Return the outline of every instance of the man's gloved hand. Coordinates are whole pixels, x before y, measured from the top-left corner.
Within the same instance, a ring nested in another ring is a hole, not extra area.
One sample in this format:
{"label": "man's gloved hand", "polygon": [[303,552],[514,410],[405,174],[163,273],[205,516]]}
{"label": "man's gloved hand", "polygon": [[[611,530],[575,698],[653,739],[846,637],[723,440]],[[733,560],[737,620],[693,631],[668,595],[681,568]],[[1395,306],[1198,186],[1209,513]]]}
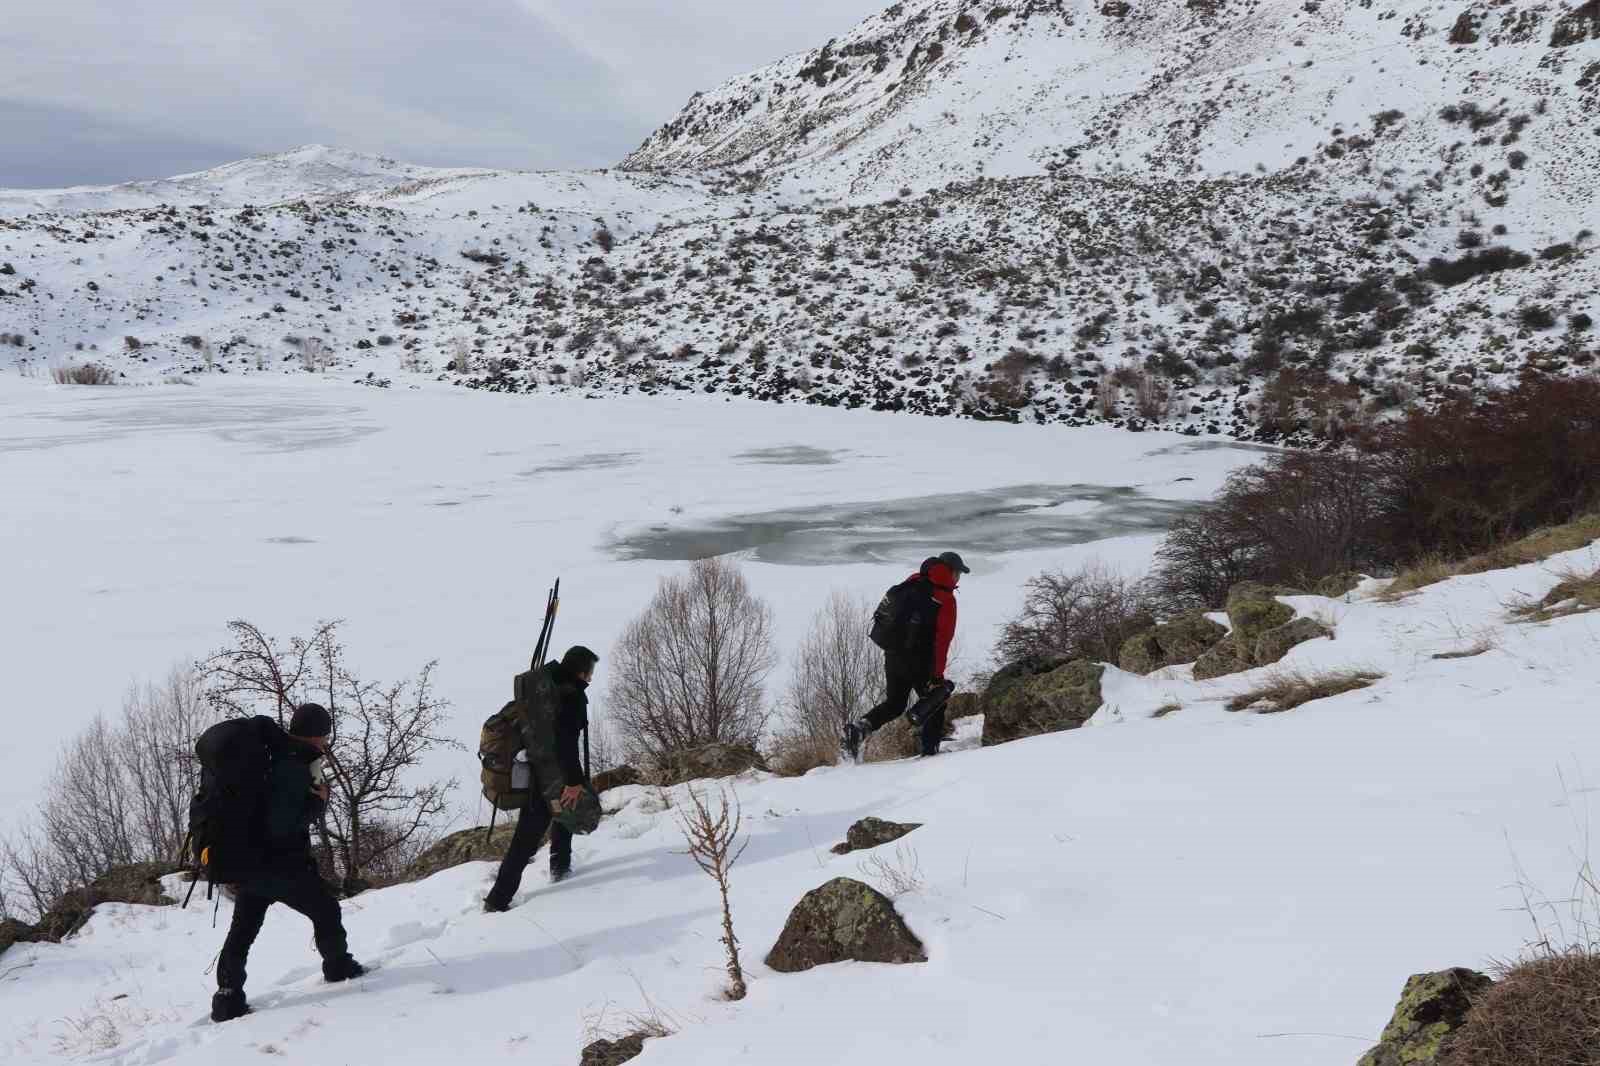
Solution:
{"label": "man's gloved hand", "polygon": [[934,688],[943,688],[953,693],[956,687],[953,681],[943,678],[934,678],[931,683]]}

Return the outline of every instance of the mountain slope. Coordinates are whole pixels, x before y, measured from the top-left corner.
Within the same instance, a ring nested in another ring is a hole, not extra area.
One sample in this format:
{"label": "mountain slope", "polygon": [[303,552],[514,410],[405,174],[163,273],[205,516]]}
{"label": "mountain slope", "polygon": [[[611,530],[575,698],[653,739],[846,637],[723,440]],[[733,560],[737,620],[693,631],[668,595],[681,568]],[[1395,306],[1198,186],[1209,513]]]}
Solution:
{"label": "mountain slope", "polygon": [[[615,171],[576,175],[441,171],[329,158],[252,162],[181,180],[187,206],[0,217],[0,349],[33,373],[92,358],[137,381],[178,373],[292,371],[313,364],[374,381],[424,374],[500,391],[577,387],[608,392],[709,391],[781,401],[1077,424],[1101,421],[1275,440],[1331,438],[1416,402],[1596,365],[1600,232],[1600,18],[1591,2],[1402,4],[1042,0],[1006,5],[906,0],[838,40],[700,95]],[[148,187],[59,195],[59,203],[149,202]],[[308,337],[327,358],[304,359]],[[241,195],[276,205],[236,207]]]}
{"label": "mountain slope", "polygon": [[[1589,203],[1600,140],[1571,131],[1600,92],[1586,66],[1599,58],[1600,17],[1567,3],[1454,5],[1448,16],[1431,0],[1376,5],[1360,0],[1321,0],[1311,4],[1170,0],[1118,4],[1094,0],[1035,0],[1014,4],[967,0],[906,0],[818,50],[787,58],[697,97],[624,162],[628,167],[676,169],[722,166],[795,174],[799,181],[861,193],[886,193],[903,184],[919,189],[984,176],[997,178],[1108,171],[1140,178],[1206,178],[1290,169],[1302,157],[1315,157],[1332,171],[1436,166],[1439,148],[1459,139],[1459,129],[1427,119],[1446,105],[1490,95],[1482,104],[1546,100],[1566,122],[1532,124],[1523,143],[1528,154],[1567,156],[1536,195],[1546,213],[1544,239],[1569,236]],[[1411,113],[1403,136],[1370,128],[1371,117],[1394,107]],[[1325,149],[1337,143],[1355,158],[1339,165]],[[1457,12],[1475,28],[1468,35],[1455,31]]]}
{"label": "mountain slope", "polygon": [[485,172],[473,170],[426,168],[322,145],[306,145],[283,153],[251,158],[203,171],[157,180],[110,186],[89,186],[58,190],[0,190],[0,217],[40,213],[72,214],[118,210],[149,209],[164,205],[201,205],[215,207],[265,206],[292,200],[316,200],[390,188],[402,184]]}
{"label": "mountain slope", "polygon": [[[971,1063],[975,1057],[1156,1066],[1349,1066],[1379,1034],[1407,974],[1513,955],[1532,934],[1518,890],[1567,894],[1595,801],[1572,761],[1600,741],[1593,711],[1595,614],[1534,626],[1507,623],[1505,603],[1549,590],[1559,565],[1596,566],[1592,550],[1531,567],[1455,579],[1399,603],[1291,597],[1295,608],[1337,621],[1337,637],[1295,647],[1285,667],[1385,672],[1374,686],[1268,717],[1223,710],[1270,669],[1198,684],[1182,666],[1145,678],[1108,671],[1106,704],[1086,729],[974,751],[974,720],[966,720],[956,752],[938,758],[817,771],[797,781],[748,776],[736,781],[751,845],[733,872],[733,914],[751,984],[745,1002],[722,1001],[716,890],[684,854],[674,819],[684,790],[619,789],[605,797],[613,816],[577,846],[578,878],[550,888],[536,864],[512,913],[485,917],[476,908],[494,867],[475,863],[347,902],[353,950],[379,969],[350,987],[321,983],[303,919],[276,907],[250,960],[255,1016],[217,1028],[203,1020],[211,988],[207,965],[223,934],[207,911],[107,905],[66,944],[14,946],[0,961],[7,1006],[0,1029],[7,1062],[208,1063],[274,1056],[314,1066],[383,1059],[405,1066],[440,1060],[573,1062],[593,1027],[627,1026],[628,1011],[660,1012],[679,1032],[648,1044],[641,1063]],[[877,879],[875,860],[911,878],[897,905],[929,950],[927,964],[898,967],[847,964],[783,976],[760,962],[800,894],[836,876]],[[866,814],[925,824],[901,842],[864,855],[832,856],[826,848]]]}

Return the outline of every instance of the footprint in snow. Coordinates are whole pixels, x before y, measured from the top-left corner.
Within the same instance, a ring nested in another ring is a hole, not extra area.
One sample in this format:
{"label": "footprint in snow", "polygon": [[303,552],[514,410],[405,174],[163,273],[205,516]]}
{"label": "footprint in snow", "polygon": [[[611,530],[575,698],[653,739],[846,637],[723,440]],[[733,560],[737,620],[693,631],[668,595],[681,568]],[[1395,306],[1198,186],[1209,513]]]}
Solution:
{"label": "footprint in snow", "polygon": [[383,949],[398,949],[425,940],[437,939],[444,931],[447,923],[443,922],[432,923],[408,922],[396,926],[390,929],[383,945]]}

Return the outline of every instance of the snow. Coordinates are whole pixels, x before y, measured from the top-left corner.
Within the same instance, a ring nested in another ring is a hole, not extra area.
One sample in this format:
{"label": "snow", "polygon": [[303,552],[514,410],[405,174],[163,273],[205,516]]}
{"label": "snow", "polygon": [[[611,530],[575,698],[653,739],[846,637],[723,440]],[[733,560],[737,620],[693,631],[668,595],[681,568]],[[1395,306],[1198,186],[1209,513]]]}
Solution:
{"label": "snow", "polygon": [[[565,591],[556,643],[584,643],[601,653],[646,603],[659,577],[681,570],[683,553],[657,550],[731,535],[720,523],[743,522],[766,532],[747,568],[756,591],[777,605],[780,648],[795,645],[834,586],[873,597],[935,551],[961,549],[976,571],[964,585],[959,677],[985,666],[994,627],[1015,608],[1021,582],[1039,569],[1099,557],[1134,570],[1144,567],[1174,506],[1208,497],[1228,471],[1256,457],[1248,448],[1203,448],[1177,435],[976,423],[702,398],[489,395],[442,387],[379,390],[309,375],[292,380],[199,378],[199,385],[116,389],[65,388],[0,376],[0,495],[13,519],[0,526],[7,601],[27,608],[0,612],[9,699],[15,707],[50,708],[47,731],[0,754],[0,810],[18,810],[46,780],[50,751],[99,713],[115,714],[124,688],[201,657],[224,643],[224,622],[241,616],[280,636],[307,632],[318,619],[344,618],[353,660],[368,677],[397,678],[438,657],[440,693],[455,702],[455,737],[474,744],[481,719],[501,706],[536,637],[546,588],[559,575]],[[1137,488],[1058,513],[1026,506],[1095,492],[1097,486]],[[799,446],[833,461],[774,465]],[[452,755],[443,772],[468,776]]]}
{"label": "snow", "polygon": [[[969,721],[953,751],[936,759],[819,770],[794,781],[749,774],[735,782],[752,844],[733,874],[733,907],[751,992],[737,1005],[718,999],[720,951],[715,891],[682,852],[673,817],[684,790],[618,789],[605,797],[612,816],[576,847],[577,878],[549,887],[536,861],[511,914],[477,913],[493,865],[467,864],[420,883],[367,893],[344,907],[354,951],[379,969],[347,987],[322,984],[302,918],[274,911],[250,961],[256,1015],[219,1028],[207,1025],[208,963],[222,936],[207,910],[106,906],[67,944],[15,947],[4,958],[6,1009],[0,1035],[9,1062],[208,1063],[278,1053],[295,1062],[573,1061],[594,1017],[657,1005],[680,1031],[648,1046],[642,1063],[969,1063],[979,1056],[1131,1066],[1349,1066],[1381,1029],[1407,974],[1513,955],[1531,934],[1515,881],[1561,898],[1579,861],[1595,806],[1583,759],[1600,739],[1592,708],[1599,627],[1591,614],[1535,626],[1508,623],[1505,604],[1549,589],[1557,569],[1600,562],[1592,548],[1532,566],[1451,580],[1402,600],[1293,598],[1296,608],[1337,618],[1337,637],[1296,647],[1288,665],[1383,671],[1374,687],[1271,716],[1223,711],[1222,702],[1262,673],[1196,684],[1181,667],[1158,679],[1111,675],[1107,705],[1086,729],[977,750]],[[792,976],[769,972],[760,961],[799,895],[834,876],[869,877],[862,853],[837,858],[826,849],[866,814],[925,825],[874,854],[920,867],[923,884],[896,902],[930,953],[925,966],[843,964]],[[1431,659],[1485,635],[1495,647],[1471,659]],[[1149,708],[1172,698],[1184,708],[1155,720]]]}
{"label": "snow", "polygon": [[[705,391],[809,403],[1061,422],[1140,422],[1215,436],[1322,438],[1456,389],[1481,390],[1593,365],[1600,286],[1600,216],[1592,192],[1600,175],[1600,40],[1550,44],[1567,0],[1511,11],[1479,1],[1480,42],[1451,44],[1453,15],[1429,0],[1203,5],[1154,0],[1117,19],[1096,0],[1042,0],[987,6],[949,0],[905,0],[822,48],[781,60],[699,95],[615,171],[540,173],[424,168],[318,145],[161,181],[98,189],[0,191],[0,362],[33,373],[92,360],[137,383],[177,374],[296,372],[305,337],[323,342],[340,374],[431,380],[441,374],[496,390]],[[1450,287],[1417,280],[1433,258],[1459,259],[1466,239],[1526,254],[1528,264]],[[1313,333],[1289,335],[1276,399],[1264,395],[1278,355],[1258,345],[1287,311],[1322,312]],[[1478,121],[1444,116],[1463,102],[1483,109]],[[1156,384],[1153,392],[1115,382],[1116,371]],[[471,349],[466,370],[447,369],[461,343]],[[1361,281],[1379,290],[1343,300]]]}

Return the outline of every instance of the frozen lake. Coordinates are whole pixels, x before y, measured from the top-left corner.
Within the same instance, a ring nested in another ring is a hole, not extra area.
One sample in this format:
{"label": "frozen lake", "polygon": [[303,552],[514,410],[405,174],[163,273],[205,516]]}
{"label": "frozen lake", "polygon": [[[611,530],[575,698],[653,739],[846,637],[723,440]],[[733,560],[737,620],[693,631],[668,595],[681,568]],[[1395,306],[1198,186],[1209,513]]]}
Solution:
{"label": "frozen lake", "polygon": [[[617,631],[644,607],[658,578],[705,554],[742,553],[754,588],[776,604],[781,641],[792,645],[834,587],[875,595],[933,551],[960,549],[975,568],[964,587],[957,676],[983,664],[996,626],[1016,605],[1020,582],[1042,568],[1093,559],[1142,568],[1171,517],[1211,493],[1231,469],[1256,457],[1253,449],[1171,435],[969,422],[698,398],[508,397],[447,389],[373,390],[335,379],[74,390],[11,377],[0,383],[0,480],[9,519],[0,530],[4,601],[0,630],[10,706],[31,709],[27,738],[0,753],[0,804],[22,804],[44,780],[55,748],[99,712],[115,712],[127,687],[217,648],[229,618],[248,618],[281,637],[305,631],[318,619],[344,618],[352,660],[368,677],[396,676],[437,657],[441,690],[455,702],[455,733],[465,742],[508,695],[511,676],[526,663],[548,583],[560,574],[566,592],[556,643],[587,642],[604,656]],[[471,777],[470,756],[451,756],[453,771]],[[604,661],[594,696],[603,714]]]}

